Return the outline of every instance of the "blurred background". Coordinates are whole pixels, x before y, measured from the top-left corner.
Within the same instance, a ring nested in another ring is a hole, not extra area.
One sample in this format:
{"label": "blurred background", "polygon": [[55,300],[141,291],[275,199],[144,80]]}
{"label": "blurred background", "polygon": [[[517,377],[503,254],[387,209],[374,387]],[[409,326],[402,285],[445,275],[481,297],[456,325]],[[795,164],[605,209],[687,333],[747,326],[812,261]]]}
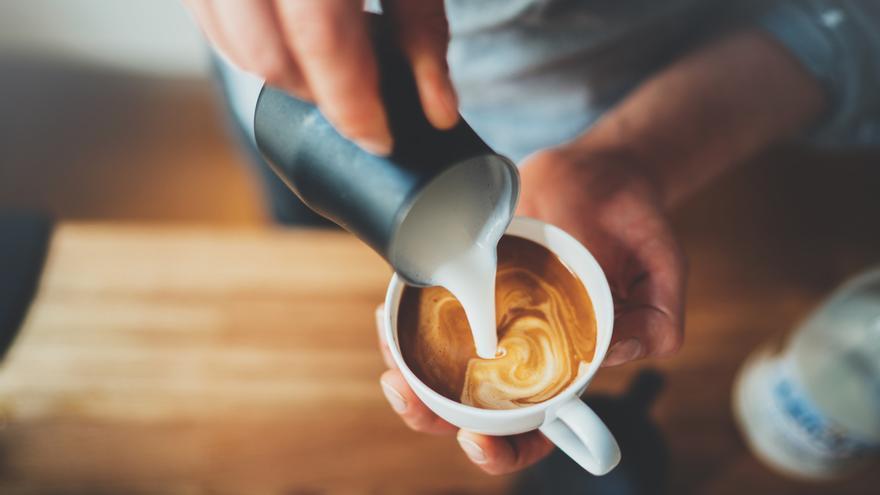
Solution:
{"label": "blurred background", "polygon": [[[0,366],[0,494],[260,493],[563,493],[547,487],[580,487],[593,493],[628,493],[625,487],[639,486],[643,493],[876,493],[879,476],[869,468],[837,482],[814,483],[794,480],[765,467],[749,450],[737,430],[729,399],[736,372],[752,350],[790,330],[843,280],[880,261],[880,156],[875,149],[820,152],[791,145],[777,148],[735,170],[672,213],[691,260],[687,345],[675,359],[603,370],[591,388],[594,405],[622,438],[624,456],[637,464],[617,471],[617,491],[601,491],[559,459],[521,476],[489,477],[467,462],[453,440],[409,433],[387,406],[377,383],[383,367],[374,343],[373,310],[381,298],[390,272],[372,252],[339,232],[276,227],[270,222],[260,183],[235,139],[200,35],[177,0],[5,0],[0,11],[0,211],[45,212],[57,221],[39,291],[15,344]],[[646,380],[654,384],[656,403],[634,411],[625,395]]]}
{"label": "blurred background", "polygon": [[227,122],[210,70],[207,48],[179,2],[173,0],[117,2],[111,0],[37,1],[10,1],[0,5],[0,110],[0,147],[4,154],[0,170],[0,206],[37,208],[66,219],[117,219],[199,221],[233,224],[257,224],[266,220],[255,181],[241,165],[242,157],[227,134]]}

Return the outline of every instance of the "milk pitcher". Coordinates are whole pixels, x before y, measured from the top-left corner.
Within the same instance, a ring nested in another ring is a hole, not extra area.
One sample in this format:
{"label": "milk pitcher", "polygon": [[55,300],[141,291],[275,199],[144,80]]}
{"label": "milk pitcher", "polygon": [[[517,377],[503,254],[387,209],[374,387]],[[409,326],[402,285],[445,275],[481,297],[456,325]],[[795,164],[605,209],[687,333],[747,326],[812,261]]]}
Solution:
{"label": "milk pitcher", "polygon": [[395,146],[389,156],[376,156],[365,151],[338,133],[314,105],[259,82],[243,82],[252,129],[252,138],[274,171],[307,206],[354,234],[387,260],[403,279],[412,285],[431,285],[428,276],[441,260],[474,243],[495,244],[510,222],[517,202],[519,183],[517,169],[510,160],[497,154],[462,120],[451,130],[438,130],[429,123],[423,112],[410,66],[394,42],[392,28],[381,15],[370,14],[370,25],[379,71],[381,93]]}

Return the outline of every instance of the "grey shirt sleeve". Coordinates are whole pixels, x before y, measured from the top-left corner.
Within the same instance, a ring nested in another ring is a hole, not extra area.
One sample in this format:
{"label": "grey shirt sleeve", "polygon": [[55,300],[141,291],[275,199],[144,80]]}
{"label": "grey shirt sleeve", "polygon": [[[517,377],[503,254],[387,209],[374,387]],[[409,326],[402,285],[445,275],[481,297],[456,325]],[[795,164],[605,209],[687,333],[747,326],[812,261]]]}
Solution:
{"label": "grey shirt sleeve", "polygon": [[773,5],[760,16],[759,25],[790,50],[806,69],[820,81],[827,93],[830,105],[826,114],[807,138],[814,143],[827,146],[862,145],[880,145],[880,0],[784,0]]}

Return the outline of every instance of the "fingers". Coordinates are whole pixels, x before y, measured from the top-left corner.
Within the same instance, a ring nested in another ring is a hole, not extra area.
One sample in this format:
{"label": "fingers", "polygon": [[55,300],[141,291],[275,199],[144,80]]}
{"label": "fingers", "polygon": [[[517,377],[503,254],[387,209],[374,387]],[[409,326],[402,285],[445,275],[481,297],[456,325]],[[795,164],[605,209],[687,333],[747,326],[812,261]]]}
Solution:
{"label": "fingers", "polygon": [[459,118],[457,97],[450,79],[446,58],[449,36],[443,0],[399,0],[386,3],[386,11],[395,18],[400,45],[412,67],[422,105],[429,121],[438,129],[447,129],[454,126]]}
{"label": "fingers", "polygon": [[199,20],[208,39],[233,63],[246,71],[256,74],[265,79],[268,83],[286,90],[301,98],[310,99],[310,94],[298,66],[288,50],[281,33],[273,4],[269,0],[233,1],[187,0],[186,5]]}
{"label": "fingers", "polygon": [[[537,431],[533,431],[509,437],[497,437],[487,436],[461,430],[457,437],[459,444],[469,459],[486,472],[492,474],[503,474],[519,470],[534,464],[552,451],[554,445]],[[388,370],[381,376],[380,383],[383,392],[392,408],[401,418],[408,427],[418,432],[437,435],[450,434],[457,432],[458,428],[442,419],[423,404],[409,387],[398,370]]]}
{"label": "fingers", "polygon": [[[486,472],[492,474],[504,474],[522,469],[545,457],[553,448],[553,444],[537,431],[509,437],[490,437],[460,430],[458,434],[458,441],[468,458]],[[401,418],[408,427],[417,432],[438,435],[455,433],[458,428],[442,419],[421,402],[408,385],[398,369],[394,368],[384,372],[380,379],[380,386],[390,406]],[[380,330],[380,345],[383,350],[383,357],[387,352],[386,363],[392,368],[394,364],[381,330],[384,318],[384,308],[380,304],[375,313],[377,326]]]}
{"label": "fingers", "polygon": [[398,370],[389,370],[382,374],[380,381],[381,388],[393,410],[398,414],[407,426],[416,431],[431,434],[450,434],[455,432],[457,428],[439,417],[420,401],[413,391],[411,390]]}
{"label": "fingers", "polygon": [[294,53],[314,98],[324,114],[343,135],[355,141],[366,150],[376,154],[389,154],[392,147],[392,140],[379,91],[377,69],[362,9],[362,0],[277,0],[275,4],[288,49]]}
{"label": "fingers", "polygon": [[218,50],[225,56],[237,64],[233,50],[234,43],[227,39],[224,35],[215,14],[214,10],[215,4],[210,0],[183,0],[183,4],[196,20],[205,36],[211,43]]}
{"label": "fingers", "polygon": [[523,434],[506,437],[500,437],[488,436],[462,430],[458,434],[457,439],[462,449],[471,461],[487,473],[496,475],[509,473],[523,469],[539,461],[551,452],[555,446],[538,431],[531,431]]}
{"label": "fingers", "polygon": [[415,431],[432,434],[447,434],[455,432],[457,428],[440,418],[422,403],[408,385],[392,359],[390,350],[382,332],[382,328],[384,317],[384,306],[380,305],[375,311],[376,323],[379,330],[379,340],[385,362],[390,368],[380,377],[380,385],[385,396],[394,411],[398,413],[406,424]]}
{"label": "fingers", "polygon": [[653,356],[657,357],[669,355],[677,351],[683,343],[686,262],[682,252],[670,234],[669,238],[660,236],[642,244],[635,252],[636,264],[643,271],[633,277],[634,283],[627,288],[625,296],[619,305],[615,322],[614,341],[603,363],[604,366],[614,366],[636,359]]}
{"label": "fingers", "polygon": [[215,17],[219,26],[227,40],[234,40],[229,49],[237,64],[246,70],[258,74],[265,79],[268,83],[286,90],[302,98],[312,98],[299,67],[286,46],[273,4],[268,0],[255,1],[231,1],[215,2]]}
{"label": "fingers", "polygon": [[[187,6],[199,21],[206,35],[217,48],[235,64],[302,98],[313,100],[338,131],[371,153],[383,155],[390,153],[393,145],[386,114],[380,96],[377,69],[361,0],[229,0],[225,1],[185,0]],[[430,122],[440,129],[450,128],[458,121],[457,100],[449,78],[446,57],[448,34],[442,0],[399,0],[387,8],[396,17],[401,45],[412,65],[421,101]]]}

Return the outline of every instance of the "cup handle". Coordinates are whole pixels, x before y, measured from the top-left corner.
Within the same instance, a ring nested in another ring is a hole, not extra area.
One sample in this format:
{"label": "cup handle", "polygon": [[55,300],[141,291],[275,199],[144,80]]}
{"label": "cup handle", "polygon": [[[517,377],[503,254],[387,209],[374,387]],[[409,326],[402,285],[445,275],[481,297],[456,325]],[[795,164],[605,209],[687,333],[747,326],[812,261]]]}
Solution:
{"label": "cup handle", "polygon": [[571,458],[587,471],[595,475],[604,475],[613,469],[620,461],[621,455],[617,441],[607,427],[591,408],[578,398],[574,397],[557,411],[557,417],[539,428],[542,433]]}

